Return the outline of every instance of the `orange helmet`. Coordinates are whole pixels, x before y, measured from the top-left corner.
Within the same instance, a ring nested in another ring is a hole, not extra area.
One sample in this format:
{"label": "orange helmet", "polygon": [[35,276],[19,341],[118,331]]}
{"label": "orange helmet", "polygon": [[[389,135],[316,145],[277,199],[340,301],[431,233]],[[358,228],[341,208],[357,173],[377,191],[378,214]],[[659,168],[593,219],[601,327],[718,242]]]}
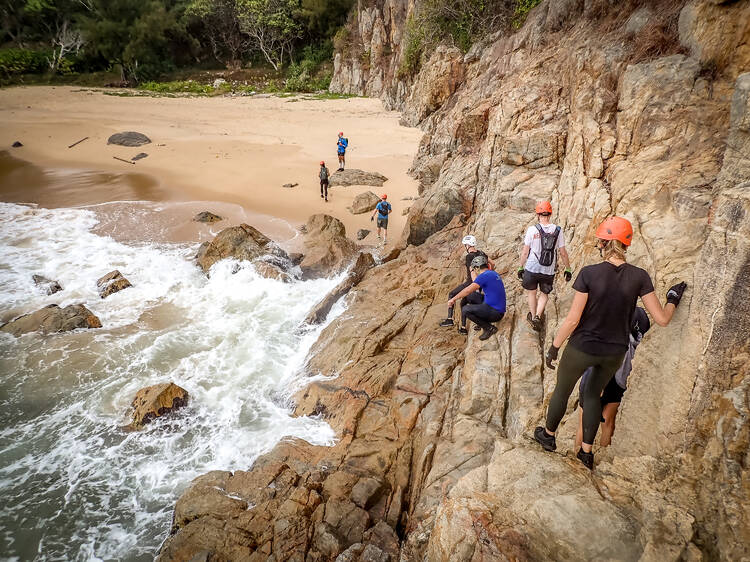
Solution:
{"label": "orange helmet", "polygon": [[325,162],[324,161],[320,161],[320,165],[323,166],[325,165]]}
{"label": "orange helmet", "polygon": [[537,203],[535,210],[536,214],[552,214],[552,207],[550,201],[542,201]]}
{"label": "orange helmet", "polygon": [[631,224],[626,218],[614,216],[606,219],[600,224],[596,231],[595,236],[602,240],[617,240],[621,242],[626,246],[630,246],[632,241],[633,233],[633,229]]}
{"label": "orange helmet", "polygon": [[383,194],[381,197],[382,200],[386,200],[387,198],[387,194]]}

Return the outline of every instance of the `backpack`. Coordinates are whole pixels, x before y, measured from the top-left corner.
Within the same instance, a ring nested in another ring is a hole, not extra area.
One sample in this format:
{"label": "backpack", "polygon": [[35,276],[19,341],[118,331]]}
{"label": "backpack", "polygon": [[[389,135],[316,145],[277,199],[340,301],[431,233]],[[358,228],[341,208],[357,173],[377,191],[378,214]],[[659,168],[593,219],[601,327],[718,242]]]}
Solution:
{"label": "backpack", "polygon": [[540,234],[541,240],[541,253],[537,257],[539,264],[543,266],[550,266],[554,263],[557,240],[560,232],[560,226],[557,226],[554,232],[550,234],[546,233],[539,223],[536,227]]}
{"label": "backpack", "polygon": [[325,167],[321,167],[319,176],[320,176],[321,181],[327,181],[328,179],[328,169]]}
{"label": "backpack", "polygon": [[381,201],[377,206],[378,211],[379,215],[383,216],[387,218],[388,216],[388,212],[390,209],[390,203]]}

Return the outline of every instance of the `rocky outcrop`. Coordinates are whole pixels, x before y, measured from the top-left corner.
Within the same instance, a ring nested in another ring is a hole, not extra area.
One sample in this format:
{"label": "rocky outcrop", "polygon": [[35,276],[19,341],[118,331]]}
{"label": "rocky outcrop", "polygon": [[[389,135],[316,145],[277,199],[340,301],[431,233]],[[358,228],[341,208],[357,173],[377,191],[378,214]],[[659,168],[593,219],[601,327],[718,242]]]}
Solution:
{"label": "rocky outcrop", "polygon": [[108,139],[107,144],[111,144],[129,147],[138,147],[152,142],[146,135],[138,132],[128,131],[126,132],[118,133],[111,135]]}
{"label": "rocky outcrop", "polygon": [[57,332],[63,332],[77,329],[98,328],[102,327],[100,319],[83,305],[70,305],[61,309],[57,304],[53,304],[32,313],[24,315],[9,322],[0,327],[0,331],[9,333],[16,336],[32,332],[52,333]]}
{"label": "rocky outcrop", "polygon": [[357,232],[357,240],[362,240],[366,238],[370,233],[371,231],[367,229],[359,229]]}
{"label": "rocky outcrop", "polygon": [[189,397],[188,392],[175,384],[170,382],[149,386],[138,391],[131,405],[132,409],[130,429],[139,429],[155,419],[187,405]]}
{"label": "rocky outcrop", "polygon": [[214,264],[223,259],[232,258],[238,260],[252,261],[265,257],[270,264],[282,267],[290,261],[286,253],[274,242],[252,226],[243,223],[238,226],[226,228],[217,234],[212,241],[202,244],[196,256],[196,261],[203,271],[207,273]]}
{"label": "rocky outcrop", "polygon": [[377,195],[370,191],[359,194],[355,197],[350,207],[347,207],[352,214],[362,214],[374,210],[377,204],[380,202],[381,198]]}
{"label": "rocky outcrop", "polygon": [[210,223],[219,222],[224,218],[208,211],[202,211],[197,214],[193,219],[194,222]]}
{"label": "rocky outcrop", "polygon": [[374,186],[378,187],[383,185],[389,179],[382,174],[375,172],[368,172],[357,169],[346,169],[342,171],[334,172],[330,177],[330,187],[342,187],[355,185],[362,186]]}
{"label": "rocky outcrop", "polygon": [[62,291],[62,287],[58,281],[54,281],[40,275],[34,274],[32,278],[36,286],[46,294],[49,295],[53,294],[57,292]]}
{"label": "rocky outcrop", "polygon": [[[750,274],[750,167],[750,72],[750,52],[747,48],[747,3],[706,0],[660,4],[631,22],[637,3],[617,6],[594,0],[541,3],[516,34],[494,37],[464,56],[461,85],[419,123],[425,133],[412,169],[421,184],[400,249],[366,274],[347,300],[347,311],[323,329],[305,369],[319,378],[297,394],[295,414],[324,416],[340,437],[334,447],[314,447],[299,441],[281,443],[246,472],[237,471],[212,493],[216,506],[231,494],[249,507],[241,513],[203,506],[189,522],[178,517],[161,559],[187,559],[204,551],[221,560],[245,556],[315,560],[397,557],[401,561],[548,560],[740,560],[750,556],[750,515],[748,457],[750,446],[750,309],[744,294]],[[557,280],[540,334],[525,323],[526,304],[518,282],[503,272],[515,270],[523,230],[534,221],[533,201],[551,199],[556,223],[562,225],[575,270],[598,260],[592,233],[605,216],[616,213],[630,218],[636,232],[627,259],[650,272],[660,299],[670,285],[684,277],[690,286],[669,327],[652,329],[639,348],[609,449],[595,448],[597,467],[590,473],[575,458],[573,443],[577,418],[572,400],[559,432],[557,453],[544,453],[529,437],[543,417],[557,374],[541,360],[573,298],[572,287]],[[445,312],[448,291],[463,279],[461,236],[475,234],[505,280],[509,308],[496,334],[486,341],[437,327]],[[376,29],[394,3],[380,0],[358,10],[358,27]],[[677,42],[655,33],[654,20],[668,7],[680,21]],[[437,221],[432,217],[445,207],[452,209]],[[713,66],[702,53],[716,53]],[[644,41],[663,41],[650,50]],[[387,29],[387,46],[396,33]]]}
{"label": "rocky outcrop", "polygon": [[304,227],[304,256],[299,266],[302,271],[303,280],[321,277],[328,277],[340,273],[347,267],[357,254],[357,245],[351,240],[346,237],[346,231],[344,225],[336,218],[323,214],[317,214],[310,217]]}
{"label": "rocky outcrop", "polygon": [[133,286],[118,270],[113,270],[113,271],[103,276],[97,280],[97,287],[99,294],[102,299],[107,297],[114,293]]}

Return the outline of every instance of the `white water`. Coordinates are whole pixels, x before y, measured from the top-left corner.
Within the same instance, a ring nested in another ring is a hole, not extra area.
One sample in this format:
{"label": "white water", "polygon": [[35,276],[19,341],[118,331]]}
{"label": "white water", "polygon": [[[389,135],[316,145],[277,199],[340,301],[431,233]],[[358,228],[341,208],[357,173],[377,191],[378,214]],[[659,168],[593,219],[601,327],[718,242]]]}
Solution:
{"label": "white water", "polygon": [[[101,319],[104,328],[49,335],[31,334],[16,338],[0,332],[0,556],[25,560],[151,560],[169,531],[174,503],[191,479],[210,470],[248,469],[258,455],[267,451],[284,436],[297,436],[317,444],[331,444],[335,434],[322,420],[290,417],[287,399],[302,377],[299,371],[319,329],[301,336],[296,331],[311,306],[337,283],[337,279],[287,283],[258,277],[249,263],[232,275],[232,262],[218,262],[208,279],[191,261],[198,245],[156,244],[127,245],[91,232],[98,222],[95,210],[69,209],[48,210],[0,203],[0,317],[3,321],[50,304],[83,303]],[[139,433],[122,431],[129,405],[138,388],[165,381],[173,381],[190,392],[190,404],[174,417],[158,420]],[[96,292],[96,278],[117,268],[135,285],[102,300]],[[45,297],[31,282],[34,273],[60,281],[64,292]]]}

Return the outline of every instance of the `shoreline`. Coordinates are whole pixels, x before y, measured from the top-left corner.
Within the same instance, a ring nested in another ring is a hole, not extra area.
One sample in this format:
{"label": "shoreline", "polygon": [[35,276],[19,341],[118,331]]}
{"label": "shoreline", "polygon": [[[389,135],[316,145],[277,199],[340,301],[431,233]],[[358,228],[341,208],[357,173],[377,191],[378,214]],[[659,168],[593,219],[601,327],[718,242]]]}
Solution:
{"label": "shoreline", "polygon": [[[14,157],[60,174],[113,174],[118,177],[138,175],[155,180],[140,200],[159,202],[214,201],[218,203],[239,205],[247,212],[288,221],[292,225],[303,224],[312,213],[327,213],[343,221],[349,237],[355,239],[358,228],[371,229],[368,213],[353,216],[346,208],[357,194],[367,191],[387,193],[394,209],[390,223],[389,246],[398,239],[407,218],[400,213],[412,203],[403,197],[417,197],[417,182],[407,174],[423,132],[398,125],[399,113],[383,111],[380,100],[364,98],[329,100],[266,97],[178,98],[129,97],[106,96],[102,92],[64,87],[35,86],[0,90],[0,117],[7,125],[0,133],[0,143]],[[336,170],[335,138],[340,129],[351,139],[346,166],[385,174],[389,179],[382,188],[364,186],[329,188],[329,203],[321,201],[317,176],[319,160],[324,159],[330,171]],[[133,148],[105,144],[112,133],[133,130],[147,134],[153,143]],[[131,166],[112,157],[128,159],[142,151],[150,155]],[[29,202],[7,197],[7,190],[1,189],[0,200],[11,202]],[[44,194],[38,193],[36,203],[45,206]],[[294,189],[282,188],[283,183],[299,183]],[[15,140],[25,144],[20,148],[9,148]],[[87,140],[69,149],[69,145],[87,136]],[[362,243],[371,244],[372,233]],[[64,200],[55,201],[55,206],[64,206]]]}

